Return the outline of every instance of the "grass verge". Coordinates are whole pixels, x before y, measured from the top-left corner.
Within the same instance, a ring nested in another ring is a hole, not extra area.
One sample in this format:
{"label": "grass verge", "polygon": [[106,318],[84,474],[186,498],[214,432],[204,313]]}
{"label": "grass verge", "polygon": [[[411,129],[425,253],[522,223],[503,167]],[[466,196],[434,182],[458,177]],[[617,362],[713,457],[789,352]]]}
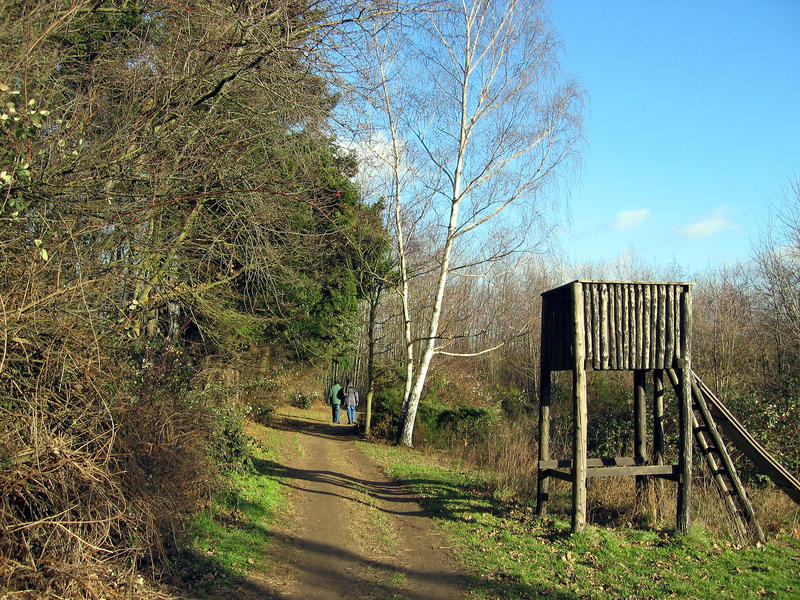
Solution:
{"label": "grass verge", "polygon": [[286,444],[282,434],[254,424],[249,424],[248,433],[254,436],[253,453],[253,469],[232,475],[227,489],[218,492],[207,508],[195,515],[190,529],[191,547],[184,571],[183,580],[191,583],[196,592],[202,595],[229,584],[234,577],[240,577],[255,569],[263,569],[267,567],[264,549],[271,541],[274,522],[279,509],[284,505],[284,495],[279,472],[268,467],[279,459],[280,449]]}
{"label": "grass verge", "polygon": [[713,539],[701,529],[695,528],[685,535],[666,529],[609,528],[591,527],[578,534],[570,534],[569,517],[537,517],[533,507],[502,500],[491,493],[487,475],[467,471],[416,451],[394,447],[361,444],[362,448],[386,469],[390,476],[403,480],[414,489],[425,509],[431,513],[448,533],[452,544],[467,567],[477,576],[474,591],[476,598],[584,600],[686,598],[691,599],[800,598],[800,531],[785,532],[761,547],[740,547]]}

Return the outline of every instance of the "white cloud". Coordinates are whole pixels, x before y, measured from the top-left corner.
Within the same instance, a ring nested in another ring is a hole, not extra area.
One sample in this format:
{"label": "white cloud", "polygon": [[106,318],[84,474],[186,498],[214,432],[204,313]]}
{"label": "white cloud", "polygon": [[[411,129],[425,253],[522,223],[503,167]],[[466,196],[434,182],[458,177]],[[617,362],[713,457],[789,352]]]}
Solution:
{"label": "white cloud", "polygon": [[636,209],[635,210],[623,211],[619,212],[611,222],[610,227],[615,230],[628,230],[638,228],[649,215],[649,209]]}
{"label": "white cloud", "polygon": [[713,236],[722,231],[729,230],[739,230],[740,226],[729,218],[730,208],[723,206],[719,206],[716,210],[699,221],[687,225],[678,229],[677,233],[682,236],[695,239],[700,238],[704,238]]}

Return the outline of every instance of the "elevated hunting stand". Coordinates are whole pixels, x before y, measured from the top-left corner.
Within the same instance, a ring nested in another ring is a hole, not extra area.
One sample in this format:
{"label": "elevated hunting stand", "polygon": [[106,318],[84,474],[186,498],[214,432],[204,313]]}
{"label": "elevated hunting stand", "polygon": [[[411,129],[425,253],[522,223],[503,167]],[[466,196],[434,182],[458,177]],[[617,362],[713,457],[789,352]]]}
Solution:
{"label": "elevated hunting stand", "polygon": [[[692,315],[691,283],[575,281],[542,294],[542,335],[537,508],[540,515],[547,511],[550,476],[572,482],[572,531],[584,530],[586,524],[587,478],[607,476],[636,476],[637,497],[641,498],[651,477],[677,481],[677,530],[688,531],[690,520],[693,417],[692,406],[691,345]],[[586,371],[590,369],[633,371],[634,401],[634,457],[588,458]],[[551,372],[571,370],[573,374],[573,446],[571,459],[551,460],[549,454]],[[673,377],[679,408],[679,443],[677,464],[663,464],[664,448],[664,373],[667,369]],[[648,371],[653,372],[653,432],[652,455],[648,455],[647,440],[645,379]]]}

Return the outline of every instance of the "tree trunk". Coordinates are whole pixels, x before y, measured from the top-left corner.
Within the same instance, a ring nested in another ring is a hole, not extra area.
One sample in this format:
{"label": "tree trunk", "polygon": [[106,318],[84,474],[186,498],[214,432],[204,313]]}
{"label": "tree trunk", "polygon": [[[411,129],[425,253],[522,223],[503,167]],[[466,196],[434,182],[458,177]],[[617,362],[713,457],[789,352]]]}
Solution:
{"label": "tree trunk", "polygon": [[369,302],[368,333],[367,379],[366,411],[365,420],[364,432],[367,437],[370,433],[372,409],[372,402],[374,394],[374,364],[375,342],[374,328],[381,291],[381,287],[377,286]]}

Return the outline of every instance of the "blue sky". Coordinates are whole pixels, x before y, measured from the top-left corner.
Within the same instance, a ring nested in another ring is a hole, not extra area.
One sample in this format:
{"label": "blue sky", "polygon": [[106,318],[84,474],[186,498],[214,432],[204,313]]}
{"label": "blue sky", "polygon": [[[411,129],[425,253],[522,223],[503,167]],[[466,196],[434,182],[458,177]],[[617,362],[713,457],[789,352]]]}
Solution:
{"label": "blue sky", "polygon": [[713,1],[709,0],[552,0],[551,18],[565,45],[565,66],[586,90],[588,98],[585,129],[586,144],[581,171],[570,186],[571,221],[560,240],[570,262],[605,262],[632,251],[647,263],[665,266],[676,263],[688,275],[736,259],[748,259],[752,246],[768,223],[770,213],[788,193],[790,181],[800,177],[800,0]]}

